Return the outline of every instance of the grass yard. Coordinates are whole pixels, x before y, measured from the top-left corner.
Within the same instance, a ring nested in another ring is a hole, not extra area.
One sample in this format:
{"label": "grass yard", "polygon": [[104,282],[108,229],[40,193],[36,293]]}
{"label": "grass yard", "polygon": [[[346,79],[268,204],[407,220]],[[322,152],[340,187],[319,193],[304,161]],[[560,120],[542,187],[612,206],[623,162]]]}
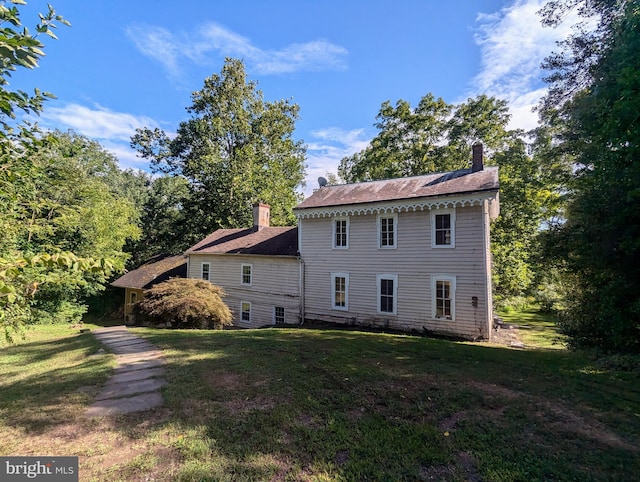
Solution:
{"label": "grass yard", "polygon": [[506,323],[518,326],[518,335],[524,344],[531,347],[555,349],[565,349],[564,336],[558,333],[554,315],[549,313],[540,313],[534,306],[521,310],[502,311],[498,314]]}
{"label": "grass yard", "polygon": [[114,357],[95,354],[99,346],[90,335],[50,329],[17,346],[0,348],[0,455],[80,455],[80,480],[281,481],[439,480],[450,481],[633,481],[640,473],[640,374],[598,370],[583,356],[560,349],[515,350],[482,343],[462,343],[416,337],[332,330],[274,329],[214,332],[141,329],[133,330],[165,350],[168,361],[164,408],[149,412],[95,420],[83,419],[82,413],[109,374]]}

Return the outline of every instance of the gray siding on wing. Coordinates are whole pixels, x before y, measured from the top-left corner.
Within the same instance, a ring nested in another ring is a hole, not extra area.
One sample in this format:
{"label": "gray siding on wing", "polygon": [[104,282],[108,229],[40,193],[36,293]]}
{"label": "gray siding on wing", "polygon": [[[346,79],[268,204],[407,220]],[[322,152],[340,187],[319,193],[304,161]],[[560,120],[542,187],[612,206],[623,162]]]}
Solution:
{"label": "gray siding on wing", "polygon": [[[285,308],[285,323],[300,323],[300,298],[299,261],[292,257],[257,256],[201,254],[190,254],[188,278],[200,278],[202,263],[206,262],[210,263],[210,281],[224,289],[226,293],[225,302],[234,315],[234,325],[242,327],[259,327],[273,324],[273,314],[274,306],[281,306]],[[251,286],[241,285],[241,268],[242,264],[252,264],[252,281]],[[251,303],[251,323],[240,321],[240,307],[242,301]]]}
{"label": "gray siding on wing", "polygon": [[[489,336],[487,329],[487,313],[490,313],[487,268],[485,237],[488,225],[481,206],[456,207],[455,248],[431,248],[431,216],[429,210],[398,213],[397,249],[378,249],[376,214],[356,215],[350,217],[349,230],[349,249],[332,249],[332,217],[300,219],[301,256],[305,265],[305,318],[354,324],[388,326],[404,330],[429,331],[454,334],[472,338]],[[431,277],[438,274],[456,277],[455,307],[455,320],[437,320],[432,315]],[[377,313],[377,299],[376,276],[380,274],[397,274],[398,284],[397,314],[392,316]],[[331,272],[345,272],[349,274],[348,311],[333,310],[331,306]],[[473,297],[477,297],[477,307],[472,306]]]}

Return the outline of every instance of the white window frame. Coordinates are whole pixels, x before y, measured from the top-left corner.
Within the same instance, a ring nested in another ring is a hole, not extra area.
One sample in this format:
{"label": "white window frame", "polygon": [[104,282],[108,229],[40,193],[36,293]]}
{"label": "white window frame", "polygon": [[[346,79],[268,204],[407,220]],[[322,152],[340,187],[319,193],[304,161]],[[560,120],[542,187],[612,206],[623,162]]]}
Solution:
{"label": "white window frame", "polygon": [[[431,210],[431,242],[432,248],[455,248],[455,240],[456,218],[456,212],[454,208],[436,209]],[[450,215],[450,244],[436,244],[436,215]]]}
{"label": "white window frame", "polygon": [[[201,279],[208,281],[212,280],[211,279],[211,263],[209,262],[205,262],[201,263]],[[206,279],[205,276],[205,265],[206,267]]]}
{"label": "white window frame", "polygon": [[[251,309],[252,307],[251,302],[244,301],[240,301],[240,316],[239,318],[240,322],[245,323],[251,323]],[[244,314],[248,312],[248,319],[244,319]],[[243,306],[248,305],[248,310],[245,310]]]}
{"label": "white window frame", "polygon": [[[438,320],[455,321],[456,317],[455,309],[456,289],[456,276],[441,274],[431,275],[432,308],[432,318]],[[450,282],[450,289],[449,298],[450,302],[451,317],[441,316],[437,316],[437,292],[436,288],[438,282]]]}
{"label": "white window frame", "polygon": [[[398,218],[397,213],[388,213],[384,214],[379,214],[377,217],[377,227],[378,249],[397,249],[398,231]],[[393,239],[392,237],[393,245],[383,245],[383,234],[382,230],[383,226],[383,219],[393,219]]]}
{"label": "white window frame", "polygon": [[[376,278],[376,288],[377,310],[378,314],[385,315],[397,315],[398,299],[398,278],[397,274],[379,274]],[[382,295],[381,290],[382,284],[382,280],[393,280],[393,309],[391,312],[387,311],[382,311],[381,297]]]}
{"label": "white window frame", "polygon": [[[334,310],[344,311],[348,311],[349,289],[349,274],[344,272],[331,272],[331,308]],[[345,282],[345,306],[340,306],[336,305],[336,278],[344,278]]]}
{"label": "white window frame", "polygon": [[[350,218],[348,217],[333,217],[332,220],[332,243],[333,249],[348,249],[349,247]],[[345,235],[345,239],[346,245],[342,246],[337,244],[337,222],[345,222],[345,228],[346,232]]]}
{"label": "white window frame", "polygon": [[[252,264],[248,263],[242,263],[241,266],[241,275],[240,282],[241,280],[241,285],[246,286],[250,286],[252,285],[253,273]],[[249,276],[249,282],[245,282],[245,268],[249,268],[248,278]]]}
{"label": "white window frame", "polygon": [[279,323],[285,323],[286,317],[286,310],[284,306],[274,306],[273,309],[273,323],[276,324],[279,322],[277,318],[278,318],[276,314],[278,309],[282,309],[282,319]]}

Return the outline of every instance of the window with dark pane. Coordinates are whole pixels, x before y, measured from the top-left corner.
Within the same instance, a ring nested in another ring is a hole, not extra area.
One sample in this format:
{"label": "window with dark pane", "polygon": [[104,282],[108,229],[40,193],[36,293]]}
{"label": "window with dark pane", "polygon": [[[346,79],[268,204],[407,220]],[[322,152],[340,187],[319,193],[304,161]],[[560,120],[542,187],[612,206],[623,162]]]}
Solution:
{"label": "window with dark pane", "polygon": [[435,231],[436,245],[451,245],[451,214],[437,214],[435,217]]}
{"label": "window with dark pane", "polygon": [[395,244],[395,237],[394,220],[393,216],[388,218],[380,218],[380,243],[381,247],[393,247]]}
{"label": "window with dark pane", "polygon": [[347,220],[335,220],[335,247],[347,247]]}
{"label": "window with dark pane", "polygon": [[275,306],[274,309],[274,322],[277,323],[284,323],[285,321],[285,308],[280,306]]}
{"label": "window with dark pane", "polygon": [[380,311],[387,313],[394,313],[394,279],[384,279],[384,278],[380,280]]}

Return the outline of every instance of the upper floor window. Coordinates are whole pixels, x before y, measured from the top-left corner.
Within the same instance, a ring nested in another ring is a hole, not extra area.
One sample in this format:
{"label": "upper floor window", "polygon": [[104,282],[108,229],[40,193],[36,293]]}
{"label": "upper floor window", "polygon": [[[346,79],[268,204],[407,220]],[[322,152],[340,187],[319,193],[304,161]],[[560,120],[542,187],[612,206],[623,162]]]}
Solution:
{"label": "upper floor window", "polygon": [[397,215],[393,214],[378,215],[378,244],[379,248],[390,249],[396,248],[397,228]]}
{"label": "upper floor window", "polygon": [[249,285],[249,287],[252,283],[252,265],[250,264],[242,264],[241,267],[241,284],[244,285]]}
{"label": "upper floor window", "polygon": [[348,283],[349,277],[348,273],[332,273],[332,309],[348,311]]}
{"label": "upper floor window", "polygon": [[335,218],[333,221],[333,247],[335,248],[344,249],[348,248],[349,238],[349,218]]}
{"label": "upper floor window", "polygon": [[379,313],[396,315],[397,306],[397,275],[385,274],[377,276],[377,295],[378,300],[377,307]]}
{"label": "upper floor window", "polygon": [[455,210],[451,209],[440,209],[432,211],[432,247],[455,247]]}
{"label": "upper floor window", "polygon": [[210,280],[210,263],[206,262],[208,263],[202,263],[201,268],[201,279],[206,280]]}

